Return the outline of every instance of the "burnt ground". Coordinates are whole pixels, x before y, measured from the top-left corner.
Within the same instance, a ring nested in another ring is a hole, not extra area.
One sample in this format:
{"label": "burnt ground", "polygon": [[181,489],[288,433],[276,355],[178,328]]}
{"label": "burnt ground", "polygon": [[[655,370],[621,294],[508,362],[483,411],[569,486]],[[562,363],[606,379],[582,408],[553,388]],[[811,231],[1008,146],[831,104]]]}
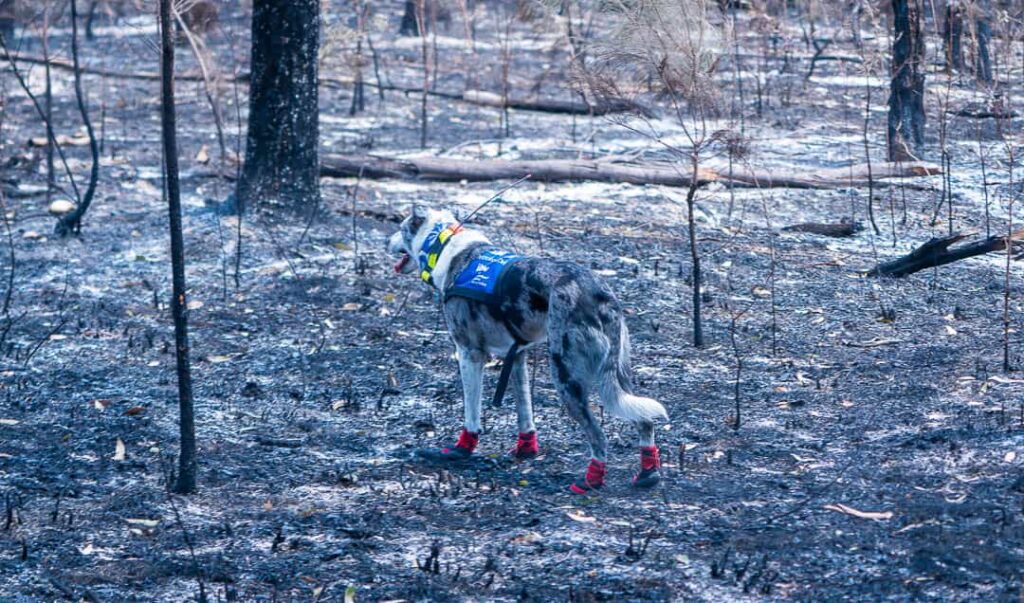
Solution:
{"label": "burnt ground", "polygon": [[[485,214],[480,226],[502,244],[524,252],[572,259],[601,272],[627,306],[640,389],[664,402],[673,420],[659,432],[667,479],[654,492],[634,492],[626,485],[637,460],[630,427],[609,418],[610,486],[597,497],[575,498],[565,488],[586,464],[581,438],[557,403],[541,356],[534,357],[541,458],[513,467],[499,456],[515,441],[514,411],[487,409],[481,457],[468,466],[444,470],[411,462],[414,448],[451,442],[460,428],[461,404],[456,365],[433,298],[416,279],[394,277],[382,243],[411,201],[471,208],[498,186],[324,179],[322,207],[311,223],[285,215],[221,216],[214,210],[232,183],[210,179],[193,159],[204,144],[216,155],[210,112],[191,83],[180,85],[192,338],[201,463],[198,495],[168,496],[177,436],[166,211],[160,199],[157,83],[86,77],[87,86],[106,106],[105,149],[99,195],[79,238],[56,241],[44,198],[27,187],[43,183],[39,152],[25,143],[42,132],[23,95],[5,73],[4,180],[23,194],[7,198],[13,229],[14,287],[2,360],[0,411],[0,589],[4,600],[195,600],[201,580],[213,600],[344,600],[347,588],[359,600],[1018,600],[1022,593],[1024,482],[1020,266],[1011,266],[1011,372],[1002,372],[1002,307],[1005,259],[995,254],[894,281],[866,280],[861,271],[949,228],[929,223],[942,183],[935,177],[877,188],[881,237],[867,229],[843,241],[779,231],[796,221],[866,220],[866,190],[813,191],[706,188],[698,199],[708,346],[690,345],[689,265],[682,191],[650,186],[527,183]],[[801,170],[858,160],[864,81],[860,66],[829,61],[805,82],[801,68],[770,72],[769,101],[759,118],[750,104],[745,123],[753,165]],[[956,229],[986,231],[977,139],[989,155],[991,229],[1005,230],[1009,190],[1004,149],[1019,142],[1019,119],[1003,123],[951,121]],[[605,120],[515,112],[503,152],[511,157],[592,156],[634,151],[657,157],[659,147]],[[349,90],[323,87],[323,142],[326,151],[416,152],[416,98],[393,92],[358,117],[348,118]],[[432,98],[431,153],[455,147],[468,158],[496,153],[496,110]],[[153,70],[152,22],[144,16],[104,28],[84,50],[87,64]],[[377,40],[388,77],[415,83],[415,44],[390,38],[392,27]],[[554,34],[517,25],[516,76],[525,82]],[[69,83],[62,72],[56,90],[60,133],[77,129]],[[245,34],[213,39],[221,64],[245,64]],[[453,41],[440,85],[457,86],[464,56]],[[876,160],[884,155],[884,107],[877,106],[871,141]],[[482,81],[494,83],[493,45],[480,44]],[[976,98],[971,82],[955,81],[953,105]],[[86,150],[70,147],[72,168],[86,174]],[[741,418],[734,428],[737,358]],[[241,232],[240,270],[235,281],[236,233]],[[235,110],[229,85],[222,92],[229,116]],[[874,99],[884,99],[885,79],[876,77]],[[56,30],[56,48],[66,49],[67,30]],[[241,14],[223,30],[244,31]],[[678,136],[678,128],[665,119],[657,126]]]}

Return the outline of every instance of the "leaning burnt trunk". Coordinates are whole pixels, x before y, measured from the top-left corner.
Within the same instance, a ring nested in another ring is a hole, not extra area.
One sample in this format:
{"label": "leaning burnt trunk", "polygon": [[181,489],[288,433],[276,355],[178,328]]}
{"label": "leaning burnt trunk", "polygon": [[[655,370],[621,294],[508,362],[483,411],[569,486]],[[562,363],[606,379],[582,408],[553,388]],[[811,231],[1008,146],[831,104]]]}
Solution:
{"label": "leaning burnt trunk", "polygon": [[890,90],[888,124],[888,149],[890,161],[912,161],[923,157],[925,117],[924,103],[925,65],[925,45],[922,27],[923,0],[893,0],[895,34],[892,53],[892,76]]}
{"label": "leaning burnt trunk", "polygon": [[255,0],[253,4],[249,126],[244,167],[238,189],[240,209],[253,204],[263,207],[279,206],[306,213],[319,201],[318,174],[318,98],[319,4],[318,0]]}

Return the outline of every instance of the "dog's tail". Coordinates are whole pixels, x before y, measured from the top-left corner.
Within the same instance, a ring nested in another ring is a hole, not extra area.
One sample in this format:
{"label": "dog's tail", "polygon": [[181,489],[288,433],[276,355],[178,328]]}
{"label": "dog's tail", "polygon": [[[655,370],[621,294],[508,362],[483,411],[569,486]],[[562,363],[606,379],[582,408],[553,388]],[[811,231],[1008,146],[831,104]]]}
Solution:
{"label": "dog's tail", "polygon": [[609,413],[620,418],[631,421],[652,422],[656,419],[668,420],[668,414],[663,405],[654,399],[635,395],[632,388],[632,370],[630,364],[630,347],[629,334],[624,320],[620,317],[618,328],[613,327],[605,331],[611,345],[601,369],[600,388],[600,396],[604,406]]}

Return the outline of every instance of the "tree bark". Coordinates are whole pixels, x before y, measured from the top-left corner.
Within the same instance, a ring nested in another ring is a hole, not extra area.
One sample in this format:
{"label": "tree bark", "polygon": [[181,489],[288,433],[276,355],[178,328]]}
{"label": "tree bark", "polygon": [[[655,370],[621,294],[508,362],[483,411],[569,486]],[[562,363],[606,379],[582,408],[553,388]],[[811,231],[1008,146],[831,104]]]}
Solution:
{"label": "tree bark", "polygon": [[251,204],[263,207],[279,206],[306,213],[319,203],[318,170],[318,60],[320,17],[318,0],[254,0],[253,5],[249,124],[244,168],[238,189],[239,209]]}
{"label": "tree bark", "polygon": [[178,156],[174,91],[174,21],[172,15],[172,0],[160,0],[160,19],[162,82],[161,91],[162,110],[161,115],[163,145],[170,230],[173,299],[171,305],[175,328],[175,335],[179,404],[180,450],[178,475],[174,490],[182,494],[195,492],[197,465],[192,384],[190,367],[184,250],[180,195]]}
{"label": "tree bark", "polygon": [[404,10],[399,29],[399,35],[412,37],[419,36],[420,34],[417,18],[417,9],[415,0],[406,0],[404,4]]}
{"label": "tree bark", "polygon": [[924,103],[925,67],[925,43],[922,26],[923,0],[892,0],[895,32],[892,53],[892,75],[889,102],[888,131],[888,155],[890,161],[915,161],[923,156],[925,117]]}
{"label": "tree bark", "polygon": [[11,48],[14,44],[14,36],[16,19],[15,14],[15,0],[0,0],[0,36],[3,36],[6,44]]}
{"label": "tree bark", "polygon": [[976,70],[978,79],[985,84],[991,84],[993,80],[991,60],[989,45],[991,38],[991,28],[988,14],[989,6],[987,2],[979,2],[977,10],[982,11],[976,22],[977,53]]}
{"label": "tree bark", "polygon": [[[692,178],[687,170],[670,163],[627,164],[608,161],[566,160],[562,159],[518,161],[496,159],[480,160],[466,160],[432,156],[398,159],[370,156],[344,155],[325,155],[320,174],[325,177],[350,177],[412,179],[432,181],[488,181],[520,178],[530,173],[533,179],[547,182],[592,181],[689,187]],[[704,168],[698,169],[698,183],[702,185],[716,181],[761,187],[821,189],[867,185],[867,171],[865,165],[840,168],[789,172],[779,169],[764,171],[734,169],[731,174]],[[909,162],[900,164],[888,163],[872,166],[873,178],[900,178],[935,175],[941,172],[935,165]]]}
{"label": "tree bark", "polygon": [[963,8],[959,0],[947,0],[946,8],[944,12],[943,41],[945,53],[945,67],[947,74],[962,69],[963,61],[962,39],[963,35]]}

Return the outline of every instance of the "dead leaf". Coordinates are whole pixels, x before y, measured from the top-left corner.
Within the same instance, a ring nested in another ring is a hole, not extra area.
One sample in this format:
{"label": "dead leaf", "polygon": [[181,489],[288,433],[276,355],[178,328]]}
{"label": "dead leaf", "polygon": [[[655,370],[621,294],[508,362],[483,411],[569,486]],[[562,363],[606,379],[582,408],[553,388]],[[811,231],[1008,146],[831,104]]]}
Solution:
{"label": "dead leaf", "polygon": [[585,515],[582,510],[574,510],[566,513],[569,518],[575,521],[582,523],[592,523],[596,522],[596,518],[589,516]]}
{"label": "dead leaf", "polygon": [[0,425],[11,426],[17,425],[20,421],[12,419],[0,419]]}
{"label": "dead leaf", "polygon": [[356,587],[351,585],[346,588],[344,600],[344,603],[356,603]]}
{"label": "dead leaf", "polygon": [[543,538],[539,533],[535,532],[528,532],[528,533],[512,538],[511,541],[513,543],[526,544],[536,542],[542,540]]}
{"label": "dead leaf", "polygon": [[1007,463],[1011,463],[1016,459],[1017,455],[1018,454],[1014,451],[1008,451],[1004,456],[1003,461]]}
{"label": "dead leaf", "polygon": [[126,416],[133,416],[138,415],[146,411],[145,407],[139,406],[133,406],[122,413]]}
{"label": "dead leaf", "polygon": [[825,509],[845,514],[864,519],[869,519],[877,521],[887,520],[893,518],[893,513],[890,511],[878,512],[880,511],[862,511],[839,503],[834,504],[827,504],[822,507]]}
{"label": "dead leaf", "polygon": [[111,401],[106,399],[97,399],[93,401],[93,406],[98,410],[104,410],[110,405]]}
{"label": "dead leaf", "polygon": [[211,356],[208,356],[207,359],[210,363],[223,363],[228,362],[234,359],[235,355],[215,355]]}
{"label": "dead leaf", "polygon": [[115,452],[112,458],[115,461],[122,461],[126,460],[126,449],[125,445],[122,440],[118,438],[115,445]]}
{"label": "dead leaf", "polygon": [[126,518],[124,521],[130,525],[138,526],[146,528],[154,528],[158,527],[160,523],[160,519],[132,518]]}
{"label": "dead leaf", "polygon": [[357,311],[361,309],[361,304],[353,302],[344,304],[341,309],[344,311]]}
{"label": "dead leaf", "polygon": [[195,158],[196,161],[201,164],[207,164],[210,160],[208,147],[207,145],[203,145],[198,152]]}

